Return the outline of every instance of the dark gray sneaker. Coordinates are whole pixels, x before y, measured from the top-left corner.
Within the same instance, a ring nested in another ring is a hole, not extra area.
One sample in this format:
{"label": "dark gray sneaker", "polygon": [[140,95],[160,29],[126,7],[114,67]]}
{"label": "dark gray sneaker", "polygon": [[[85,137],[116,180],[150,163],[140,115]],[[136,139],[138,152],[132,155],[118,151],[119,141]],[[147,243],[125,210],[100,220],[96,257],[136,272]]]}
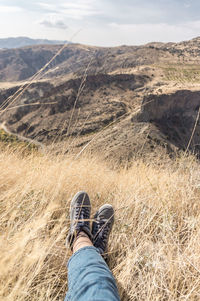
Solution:
{"label": "dark gray sneaker", "polygon": [[82,231],[87,234],[90,239],[92,240],[92,236],[90,228],[90,218],[91,206],[89,197],[87,193],[83,191],[79,191],[73,198],[71,202],[70,209],[70,220],[71,222],[69,231],[66,242],[66,245],[70,245],[71,249],[73,247],[73,243],[78,234]]}
{"label": "dark gray sneaker", "polygon": [[112,206],[108,204],[105,204],[96,212],[92,226],[93,243],[95,247],[99,250],[104,259],[107,259],[107,253],[106,255],[108,242],[110,232],[111,232],[114,221],[114,210]]}

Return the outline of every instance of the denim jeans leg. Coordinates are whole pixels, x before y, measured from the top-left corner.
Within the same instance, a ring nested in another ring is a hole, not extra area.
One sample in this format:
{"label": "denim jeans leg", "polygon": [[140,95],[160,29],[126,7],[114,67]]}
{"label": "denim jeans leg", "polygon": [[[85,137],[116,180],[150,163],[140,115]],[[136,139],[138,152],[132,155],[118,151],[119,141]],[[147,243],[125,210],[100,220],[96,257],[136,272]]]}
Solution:
{"label": "denim jeans leg", "polygon": [[112,274],[104,260],[98,251],[99,250],[92,246],[90,247],[85,247],[80,249],[75,253],[73,254],[68,263],[68,291],[66,296],[65,301],[120,301],[118,291],[115,280]]}

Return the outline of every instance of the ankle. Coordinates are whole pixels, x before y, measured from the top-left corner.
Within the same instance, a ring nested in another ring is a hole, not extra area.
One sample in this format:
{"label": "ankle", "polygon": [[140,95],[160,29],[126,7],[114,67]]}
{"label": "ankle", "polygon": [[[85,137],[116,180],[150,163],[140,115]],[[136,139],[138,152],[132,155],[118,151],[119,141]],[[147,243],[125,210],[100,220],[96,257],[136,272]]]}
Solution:
{"label": "ankle", "polygon": [[89,237],[85,232],[81,231],[77,236],[73,244],[73,253],[74,253],[80,249],[84,247],[91,246],[93,246],[93,244]]}

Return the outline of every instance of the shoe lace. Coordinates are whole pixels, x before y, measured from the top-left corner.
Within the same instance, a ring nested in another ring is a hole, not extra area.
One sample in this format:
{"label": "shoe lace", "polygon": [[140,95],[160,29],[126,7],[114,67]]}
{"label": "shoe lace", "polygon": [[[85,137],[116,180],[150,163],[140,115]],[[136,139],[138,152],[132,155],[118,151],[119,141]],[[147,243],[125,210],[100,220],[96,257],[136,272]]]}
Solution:
{"label": "shoe lace", "polygon": [[76,215],[78,218],[78,223],[80,219],[80,222],[84,222],[85,219],[89,216],[90,212],[90,208],[88,206],[84,206],[85,205],[81,206],[77,206],[75,209]]}
{"label": "shoe lace", "polygon": [[101,220],[97,221],[97,222],[95,226],[95,230],[97,230],[96,234],[94,238],[94,241],[98,240],[101,244],[101,247],[102,245],[103,249],[105,249],[107,242],[110,230],[110,224],[109,220]]}

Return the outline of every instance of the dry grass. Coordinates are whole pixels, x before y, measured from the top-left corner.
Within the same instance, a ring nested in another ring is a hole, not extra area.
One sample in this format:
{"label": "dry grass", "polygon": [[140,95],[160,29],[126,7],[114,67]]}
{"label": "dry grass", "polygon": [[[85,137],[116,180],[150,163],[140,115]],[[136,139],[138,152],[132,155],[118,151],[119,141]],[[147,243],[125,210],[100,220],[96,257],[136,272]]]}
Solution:
{"label": "dry grass", "polygon": [[69,225],[68,212],[71,197],[79,190],[86,190],[90,195],[94,211],[105,202],[113,204],[116,211],[116,222],[111,235],[110,246],[110,266],[117,280],[122,300],[200,300],[200,182],[199,165],[193,157],[183,158],[164,166],[159,162],[144,163],[140,161],[135,161],[130,169],[112,170],[104,163],[90,157],[85,156],[76,160],[71,156],[56,156],[33,154],[22,157],[19,152],[9,149],[0,151],[0,213],[1,217],[0,232],[0,300],[19,301],[24,300],[28,301],[63,300],[67,287],[67,275],[66,264],[71,252],[65,248],[65,239]]}

